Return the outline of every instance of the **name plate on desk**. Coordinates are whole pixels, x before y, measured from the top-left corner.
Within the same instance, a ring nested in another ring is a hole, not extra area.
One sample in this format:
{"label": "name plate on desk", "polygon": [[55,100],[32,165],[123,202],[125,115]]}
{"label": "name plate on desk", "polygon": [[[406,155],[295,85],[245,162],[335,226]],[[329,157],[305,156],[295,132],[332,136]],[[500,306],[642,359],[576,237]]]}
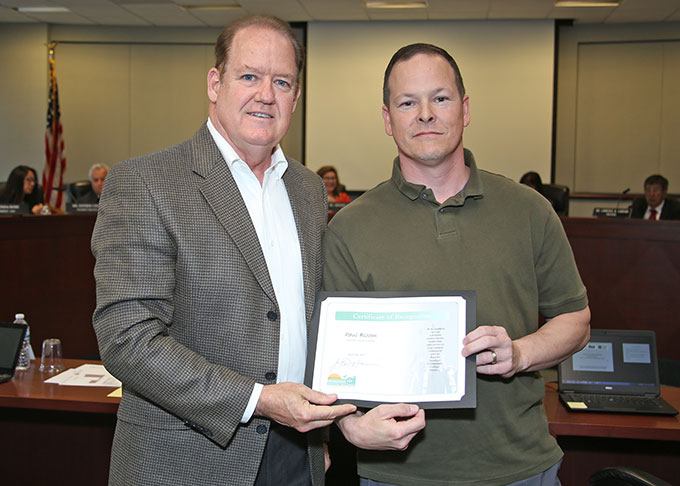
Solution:
{"label": "name plate on desk", "polygon": [[75,213],[98,213],[98,204],[94,203],[67,203],[66,208],[66,212],[70,214]]}
{"label": "name plate on desk", "polygon": [[7,215],[20,214],[24,211],[21,210],[21,205],[17,204],[0,204],[0,215]]}
{"label": "name plate on desk", "polygon": [[628,218],[630,215],[630,208],[594,208],[593,213],[593,217],[618,218]]}
{"label": "name plate on desk", "polygon": [[329,202],[328,205],[328,211],[335,212],[336,212],[345,207],[348,203]]}

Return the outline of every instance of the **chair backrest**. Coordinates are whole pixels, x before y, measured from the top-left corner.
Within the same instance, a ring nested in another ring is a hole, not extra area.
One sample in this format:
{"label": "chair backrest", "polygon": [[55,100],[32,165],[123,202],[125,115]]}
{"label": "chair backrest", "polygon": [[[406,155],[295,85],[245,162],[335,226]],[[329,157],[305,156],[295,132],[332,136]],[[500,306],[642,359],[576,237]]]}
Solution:
{"label": "chair backrest", "polygon": [[569,189],[567,186],[556,184],[543,184],[543,193],[552,203],[554,208],[558,215],[564,216],[568,216],[569,212]]}
{"label": "chair backrest", "polygon": [[651,474],[644,471],[629,467],[617,466],[604,468],[592,474],[589,479],[590,486],[671,486],[671,484]]}
{"label": "chair backrest", "polygon": [[70,202],[75,202],[79,200],[82,196],[92,191],[91,184],[89,180],[82,180],[68,184],[68,195],[71,200]]}

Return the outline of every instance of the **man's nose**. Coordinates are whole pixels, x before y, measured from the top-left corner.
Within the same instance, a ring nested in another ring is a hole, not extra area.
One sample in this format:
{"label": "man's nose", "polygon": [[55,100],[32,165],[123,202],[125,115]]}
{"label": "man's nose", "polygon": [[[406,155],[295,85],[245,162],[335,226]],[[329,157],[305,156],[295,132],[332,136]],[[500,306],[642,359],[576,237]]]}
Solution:
{"label": "man's nose", "polygon": [[434,121],[435,117],[433,111],[428,103],[422,103],[420,109],[418,116],[418,120],[422,122],[427,123]]}
{"label": "man's nose", "polygon": [[264,80],[258,87],[257,95],[255,100],[264,103],[269,104],[273,103],[275,99],[273,86],[271,80]]}

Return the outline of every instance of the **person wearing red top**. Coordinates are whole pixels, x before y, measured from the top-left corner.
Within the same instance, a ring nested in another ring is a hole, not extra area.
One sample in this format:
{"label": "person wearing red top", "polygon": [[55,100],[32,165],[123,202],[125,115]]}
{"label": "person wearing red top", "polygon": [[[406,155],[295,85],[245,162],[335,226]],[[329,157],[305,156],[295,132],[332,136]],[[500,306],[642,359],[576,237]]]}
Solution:
{"label": "person wearing red top", "polygon": [[322,177],[327,193],[329,203],[347,203],[351,202],[350,196],[345,192],[341,191],[342,186],[339,181],[337,171],[333,166],[327,165],[317,170],[317,174]]}

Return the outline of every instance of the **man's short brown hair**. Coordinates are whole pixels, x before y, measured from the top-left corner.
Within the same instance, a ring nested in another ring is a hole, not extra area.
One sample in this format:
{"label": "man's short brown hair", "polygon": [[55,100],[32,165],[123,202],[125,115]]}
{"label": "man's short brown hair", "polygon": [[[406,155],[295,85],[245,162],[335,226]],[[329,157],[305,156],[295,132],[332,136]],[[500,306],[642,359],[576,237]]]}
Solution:
{"label": "man's short brown hair", "polygon": [[389,109],[389,98],[390,94],[389,79],[393,67],[399,62],[406,61],[412,58],[418,54],[423,54],[440,56],[446,60],[451,66],[454,72],[456,85],[459,95],[462,99],[465,94],[465,90],[461,74],[457,63],[447,51],[435,45],[423,43],[415,43],[400,48],[392,57],[387,67],[384,75],[383,90],[383,103]]}

